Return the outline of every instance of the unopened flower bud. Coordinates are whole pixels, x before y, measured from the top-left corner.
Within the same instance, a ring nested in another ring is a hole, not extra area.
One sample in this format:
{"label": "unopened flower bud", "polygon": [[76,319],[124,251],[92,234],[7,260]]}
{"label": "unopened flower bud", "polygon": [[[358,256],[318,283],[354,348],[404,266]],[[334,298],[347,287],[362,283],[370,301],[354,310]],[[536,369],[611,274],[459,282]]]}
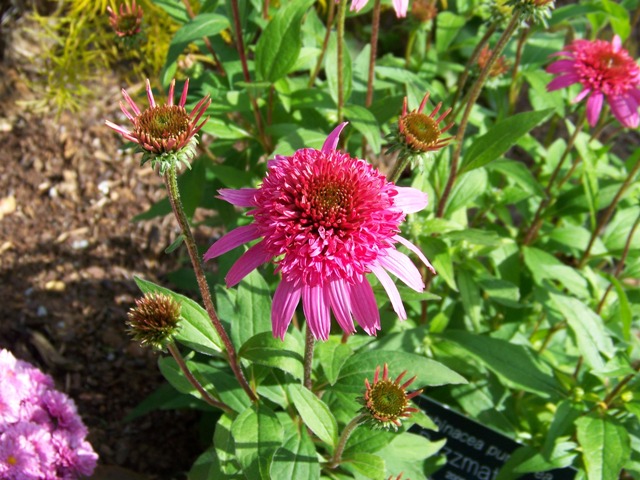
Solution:
{"label": "unopened flower bud", "polygon": [[129,310],[127,323],[129,330],[134,340],[139,341],[142,345],[149,346],[157,350],[162,350],[177,332],[181,308],[179,303],[171,297],[160,293],[146,293],[143,297],[136,300],[136,306]]}

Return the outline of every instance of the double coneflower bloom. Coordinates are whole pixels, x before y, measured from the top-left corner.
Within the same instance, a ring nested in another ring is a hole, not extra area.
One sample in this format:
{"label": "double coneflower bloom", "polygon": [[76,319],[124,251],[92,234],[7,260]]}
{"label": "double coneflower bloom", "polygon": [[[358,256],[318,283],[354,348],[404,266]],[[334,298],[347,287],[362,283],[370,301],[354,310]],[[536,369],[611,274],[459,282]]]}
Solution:
{"label": "double coneflower bloom", "polygon": [[296,151],[292,156],[277,156],[269,162],[266,176],[260,188],[220,189],[220,198],[236,206],[248,208],[254,223],[232,230],[211,246],[204,256],[206,260],[217,257],[243,244],[260,239],[244,253],[228,272],[226,282],[229,287],[235,285],[261,264],[274,260],[282,279],[275,292],[272,307],[273,335],[283,339],[300,300],[310,330],[316,339],[328,339],[331,313],[345,333],[355,332],[353,318],[370,336],[380,329],[380,316],[367,274],[372,273],[384,288],[396,313],[402,319],[407,318],[400,294],[388,272],[393,274],[414,290],[422,293],[424,285],[420,272],[407,256],[396,249],[398,243],[412,251],[433,271],[432,266],[417,247],[399,235],[400,226],[407,214],[419,211],[427,205],[427,195],[414,188],[396,186],[365,161],[335,149],[345,122],[333,130],[320,150],[308,148]]}
{"label": "double coneflower bloom", "polygon": [[622,45],[620,37],[616,35],[611,42],[600,40],[591,41],[585,40],[576,40],[562,51],[553,55],[563,57],[547,67],[547,72],[560,75],[548,83],[547,90],[552,91],[578,83],[582,84],[582,90],[573,101],[578,102],[586,98],[586,114],[589,124],[593,127],[597,123],[605,100],[607,101],[613,114],[622,125],[629,128],[637,128],[640,122],[638,111],[640,104],[640,68]]}

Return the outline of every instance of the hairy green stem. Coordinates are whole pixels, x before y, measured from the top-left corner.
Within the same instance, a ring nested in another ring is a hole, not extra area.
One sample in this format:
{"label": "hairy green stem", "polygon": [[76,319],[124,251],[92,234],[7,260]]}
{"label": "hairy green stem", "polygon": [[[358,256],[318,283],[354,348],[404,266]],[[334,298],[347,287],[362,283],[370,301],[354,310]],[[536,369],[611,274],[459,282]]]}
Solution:
{"label": "hairy green stem", "polygon": [[438,208],[436,214],[436,218],[442,218],[444,213],[446,203],[457,178],[458,170],[458,164],[460,159],[463,141],[471,111],[480,94],[486,80],[493,65],[503,50],[520,23],[520,16],[516,12],[511,19],[507,27],[496,44],[492,54],[487,63],[472,87],[455,139],[456,145],[454,152],[451,159],[450,174],[444,190],[438,204]]}
{"label": "hairy green stem", "polygon": [[331,458],[327,464],[328,468],[335,468],[339,465],[342,460],[342,455],[347,442],[349,438],[355,429],[359,426],[362,421],[366,416],[365,414],[359,414],[346,425],[341,435],[337,446]]}
{"label": "hairy green stem", "polygon": [[604,213],[599,220],[592,234],[587,247],[582,256],[579,263],[579,267],[582,268],[588,260],[593,246],[597,237],[598,237],[605,226],[609,221],[615,210],[620,199],[629,186],[634,180],[637,173],[640,168],[640,159],[637,159],[635,164],[628,176],[618,190],[614,198]]}
{"label": "hairy green stem", "polygon": [[204,388],[192,373],[188,367],[175,343],[171,342],[167,347],[169,351],[175,360],[178,366],[189,382],[200,394],[203,400],[208,404],[216,408],[218,408],[228,413],[233,413],[233,410],[226,404],[212,397]]}
{"label": "hairy green stem", "polygon": [[335,2],[330,0],[329,7],[328,17],[327,19],[325,36],[322,45],[321,50],[319,55],[314,69],[310,77],[308,85],[309,88],[313,87],[316,79],[322,67],[322,64],[327,50],[331,32],[332,25],[334,20],[335,10]]}
{"label": "hairy green stem", "polygon": [[542,215],[544,211],[550,204],[552,200],[551,193],[555,181],[567,157],[573,148],[575,142],[583,127],[586,117],[584,109],[576,123],[574,131],[568,140],[562,155],[557,164],[550,177],[544,192],[544,196],[539,205],[534,215],[534,218],[525,234],[523,238],[523,245],[529,245],[535,240],[543,222]]}
{"label": "hairy green stem", "polygon": [[342,123],[344,119],[344,81],[343,77],[344,71],[344,54],[343,50],[344,44],[344,34],[347,0],[340,0],[338,9],[337,26],[337,86],[338,90],[337,94],[338,98],[337,111],[338,123]]}
{"label": "hairy green stem", "polygon": [[[238,0],[231,0],[233,23],[235,32],[236,48],[240,57],[244,81],[248,84],[252,82],[249,70],[242,32],[242,29],[238,4]],[[262,118],[258,104],[253,94],[248,90],[247,92],[255,119],[259,137],[263,147],[267,153],[271,153],[270,141],[266,134]]]}
{"label": "hairy green stem", "polygon": [[[621,274],[627,257],[630,249],[632,240],[634,235],[637,228],[640,223],[640,214],[636,219],[636,220],[627,237],[621,258],[619,260],[613,273],[613,277],[616,278]],[[601,299],[596,309],[596,313],[600,314],[605,303],[607,297],[613,287],[612,281],[608,286]]]}
{"label": "hairy green stem", "polygon": [[486,45],[490,38],[497,28],[497,23],[493,22],[487,29],[477,45],[474,49],[465,66],[465,68],[459,78],[457,88],[454,97],[450,106],[454,109],[454,113],[451,118],[455,118],[459,111],[456,105],[461,94],[473,65],[476,61],[482,48]]}
{"label": "hairy green stem", "polygon": [[312,390],[312,367],[314,348],[315,344],[315,340],[311,331],[308,324],[306,327],[305,343],[304,362],[304,367],[303,384],[307,389]]}
{"label": "hairy green stem", "polygon": [[410,162],[410,157],[406,156],[399,156],[396,161],[393,167],[390,171],[387,176],[387,180],[391,182],[396,183]]}
{"label": "hairy green stem", "polygon": [[167,189],[170,202],[184,239],[205,308],[215,329],[224,345],[230,366],[239,383],[252,401],[258,401],[257,397],[250,387],[240,367],[235,349],[216,313],[204,272],[203,267],[191,229],[181,201],[177,181],[177,170],[175,162],[165,174],[163,178]]}

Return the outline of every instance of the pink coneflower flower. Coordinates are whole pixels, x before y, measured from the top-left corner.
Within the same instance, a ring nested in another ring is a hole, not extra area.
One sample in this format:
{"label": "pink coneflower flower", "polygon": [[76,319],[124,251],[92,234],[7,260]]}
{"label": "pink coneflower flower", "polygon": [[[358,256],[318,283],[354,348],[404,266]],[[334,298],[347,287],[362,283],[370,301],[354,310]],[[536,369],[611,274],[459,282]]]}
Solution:
{"label": "pink coneflower flower", "polygon": [[258,189],[220,190],[220,197],[233,205],[252,208],[253,224],[234,229],[211,246],[204,256],[206,261],[241,245],[262,237],[261,241],[251,247],[231,268],[226,278],[227,286],[234,286],[259,265],[274,259],[282,279],[275,292],[272,308],[273,335],[283,339],[300,299],[310,329],[316,339],[327,339],[330,331],[330,311],[344,332],[355,332],[352,316],[368,334],[374,335],[380,327],[380,318],[373,292],[365,274],[373,273],[389,295],[393,308],[402,320],[406,315],[399,292],[387,272],[391,272],[414,290],[421,292],[424,286],[420,273],[406,255],[396,250],[395,244],[400,243],[410,249],[433,271],[432,266],[417,247],[399,235],[400,225],[406,215],[423,209],[427,203],[427,196],[417,189],[396,186],[366,162],[336,150],[339,134],[347,123],[342,123],[330,134],[321,149],[300,149],[291,157],[278,156],[269,162],[267,175]]}
{"label": "pink coneflower flower", "polygon": [[114,11],[110,6],[107,6],[107,12],[109,13],[110,17],[109,21],[114,31],[118,37],[133,37],[140,33],[142,24],[143,12],[142,7],[137,5],[135,0],[130,4],[127,2],[122,3],[118,11]]}
{"label": "pink coneflower flower", "polygon": [[[397,18],[402,18],[406,17],[408,6],[409,0],[393,0],[393,7],[396,13]],[[350,10],[358,12],[365,7],[369,0],[352,0]]]}
{"label": "pink coneflower flower", "polygon": [[174,101],[175,78],[170,84],[167,104],[157,105],[154,98],[148,78],[145,86],[150,106],[142,112],[123,88],[122,93],[128,105],[133,112],[132,114],[124,103],[120,102],[121,109],[124,114],[133,124],[133,130],[115,124],[109,120],[105,121],[106,125],[122,135],[126,139],[138,144],[145,153],[148,158],[155,160],[163,156],[169,159],[174,156],[179,160],[187,163],[195,155],[196,135],[209,118],[207,117],[199,125],[198,122],[212,102],[208,94],[198,102],[191,112],[187,113],[185,107],[187,96],[189,81],[185,82],[179,103],[175,106]]}
{"label": "pink coneflower flower", "polygon": [[547,90],[552,91],[578,83],[582,84],[583,89],[573,101],[577,102],[587,97],[586,112],[589,124],[593,127],[597,122],[605,99],[609,103],[612,113],[623,126],[635,129],[639,124],[638,108],[640,104],[640,68],[621,45],[621,38],[616,35],[611,42],[600,40],[591,41],[585,40],[577,40],[553,56],[567,57],[553,63],[547,67],[547,72],[560,75],[548,83]]}

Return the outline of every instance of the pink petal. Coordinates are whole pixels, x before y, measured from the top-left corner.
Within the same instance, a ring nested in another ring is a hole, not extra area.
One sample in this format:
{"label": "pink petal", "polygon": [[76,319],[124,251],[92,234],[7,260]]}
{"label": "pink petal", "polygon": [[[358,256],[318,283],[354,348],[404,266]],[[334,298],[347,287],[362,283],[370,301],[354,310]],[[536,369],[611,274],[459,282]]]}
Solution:
{"label": "pink petal", "polygon": [[[329,153],[336,150],[339,138],[341,132],[348,123],[349,122],[343,122],[336,127],[329,135],[325,141],[322,147],[322,152]],[[353,3],[352,6],[353,9]]]}
{"label": "pink petal", "polygon": [[555,62],[551,64],[546,68],[546,72],[553,74],[565,73],[569,73],[573,71],[575,66],[575,62],[573,60],[563,59]]}
{"label": "pink petal", "polygon": [[396,13],[397,18],[402,18],[406,17],[407,10],[408,6],[408,0],[393,0],[393,6]]}
{"label": "pink petal", "polygon": [[367,4],[368,0],[353,0],[351,4],[350,11],[354,11],[358,12]]}
{"label": "pink petal", "polygon": [[567,74],[554,78],[547,86],[547,91],[553,91],[559,89],[568,87],[573,84],[579,82],[579,76],[575,74]]}
{"label": "pink petal", "polygon": [[174,103],[174,98],[175,82],[175,78],[171,81],[168,94],[168,105],[173,105]]}
{"label": "pink petal", "polygon": [[330,302],[327,290],[322,285],[312,286],[305,286],[302,287],[302,299],[303,309],[307,322],[307,326],[311,331],[315,339],[327,340],[330,332]]}
{"label": "pink petal", "polygon": [[254,196],[258,189],[248,188],[242,188],[240,189],[221,189],[217,192],[219,193],[218,198],[224,200],[233,205],[240,207],[252,207],[257,205],[254,200]]}
{"label": "pink petal", "polygon": [[[118,133],[122,135],[131,140],[133,138],[130,131],[124,127],[118,125],[108,120],[105,120],[105,124],[110,128],[114,130]],[[138,140],[133,140],[136,141]]]}
{"label": "pink petal", "polygon": [[366,278],[363,278],[361,282],[357,282],[350,286],[350,302],[353,314],[359,325],[370,335],[376,335],[376,331],[380,329],[380,318],[372,288]]}
{"label": "pink petal", "polygon": [[204,255],[204,259],[205,261],[223,254],[243,244],[259,238],[260,234],[255,224],[251,224],[239,227],[229,232],[213,244]]}
{"label": "pink petal", "polygon": [[129,105],[130,105],[136,116],[141,114],[140,110],[136,104],[131,98],[126,91],[127,90],[122,89],[122,94],[125,99]]}
{"label": "pink petal", "polygon": [[282,279],[274,294],[272,306],[272,324],[273,336],[283,340],[296,308],[299,302],[301,294],[301,289],[299,285]]}
{"label": "pink petal", "polygon": [[638,103],[632,95],[620,95],[613,97],[607,97],[607,100],[611,108],[613,114],[622,125],[628,128],[637,128],[639,123],[638,110]]}
{"label": "pink petal", "polygon": [[386,250],[386,256],[382,252],[378,259],[380,265],[392,273],[411,288],[419,292],[423,291],[425,287],[420,273],[415,266],[407,256],[399,252],[394,248],[390,248]]}
{"label": "pink petal", "polygon": [[149,79],[146,79],[146,90],[150,107],[152,108],[156,106]]}
{"label": "pink petal", "polygon": [[426,257],[416,245],[402,237],[398,235],[396,235],[392,238],[407,248],[417,255],[420,260],[425,264],[432,274],[436,275],[437,274],[435,269]]}
{"label": "pink petal", "polygon": [[410,187],[401,187],[395,186],[398,193],[394,198],[394,206],[400,209],[403,213],[408,214],[417,212],[423,209],[427,206],[428,202],[427,194],[417,189]]}
{"label": "pink petal", "polygon": [[179,106],[184,107],[186,103],[189,84],[189,79],[187,78],[183,87],[183,91],[182,92],[180,101]]}
{"label": "pink petal", "polygon": [[260,242],[248,249],[234,264],[229,271],[225,279],[228,288],[237,284],[250,273],[259,266],[266,262],[271,258],[271,254],[265,250],[264,242]]}
{"label": "pink petal", "polygon": [[584,88],[572,101],[572,103],[577,103],[581,101],[590,94],[592,90],[588,88]]}
{"label": "pink petal", "polygon": [[613,52],[615,52],[617,53],[620,49],[622,45],[622,42],[620,37],[616,34],[613,38],[612,40]]}
{"label": "pink petal", "polygon": [[586,105],[586,109],[587,119],[590,126],[593,127],[595,126],[597,122],[603,105],[604,95],[600,92],[594,92],[588,99]]}
{"label": "pink petal", "polygon": [[337,322],[343,330],[345,332],[349,334],[354,333],[355,329],[351,315],[351,309],[349,303],[350,296],[348,287],[343,280],[339,279],[328,282],[328,290],[331,307]]}
{"label": "pink petal", "polygon": [[406,320],[407,316],[402,301],[400,294],[397,288],[391,278],[382,267],[376,264],[377,265],[370,265],[369,267],[374,275],[377,277],[390,299],[393,309],[401,320]]}

